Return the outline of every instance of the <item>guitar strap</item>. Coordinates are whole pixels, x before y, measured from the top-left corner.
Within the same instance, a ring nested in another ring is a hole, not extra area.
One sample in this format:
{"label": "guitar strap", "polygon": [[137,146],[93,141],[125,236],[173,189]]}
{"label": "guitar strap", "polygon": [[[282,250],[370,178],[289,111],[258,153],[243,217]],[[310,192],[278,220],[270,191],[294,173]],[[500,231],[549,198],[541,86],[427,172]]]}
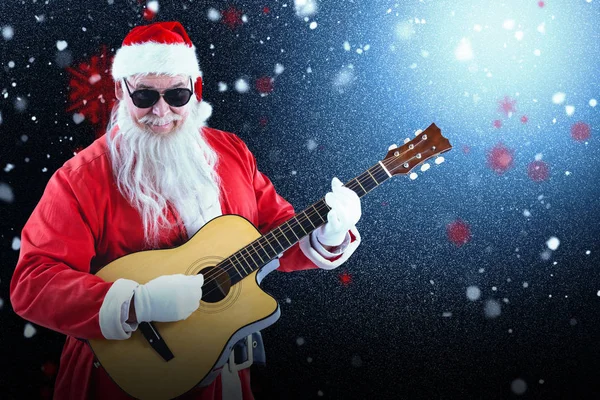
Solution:
{"label": "guitar strap", "polygon": [[228,367],[227,362],[222,369],[221,376],[222,395],[221,398],[223,400],[243,400],[243,396],[242,391],[241,384],[237,370],[231,371]]}
{"label": "guitar strap", "polygon": [[[260,330],[252,334],[252,350],[253,364],[266,365],[266,358],[262,336]],[[236,343],[233,348],[235,363],[240,364],[247,361],[248,358],[247,343],[246,337]]]}
{"label": "guitar strap", "polygon": [[[221,369],[220,373],[222,390],[222,400],[243,400],[241,384],[239,377],[238,371],[245,368],[249,368],[254,363],[265,364],[264,348],[262,344],[262,335],[258,331],[241,340],[234,345],[232,352],[228,361]],[[247,349],[250,344],[251,348]],[[254,359],[255,355],[258,359]]]}
{"label": "guitar strap", "polygon": [[[266,359],[262,336],[260,332],[261,331],[253,332],[251,341],[252,345],[252,354],[253,360],[252,364],[265,365],[266,363]],[[244,363],[248,360],[247,341],[248,343],[247,337],[244,337],[233,346],[234,363],[237,365]],[[223,369],[230,369],[229,362],[228,360],[226,363],[214,369],[210,372],[199,386],[204,387],[210,385],[221,373]]]}

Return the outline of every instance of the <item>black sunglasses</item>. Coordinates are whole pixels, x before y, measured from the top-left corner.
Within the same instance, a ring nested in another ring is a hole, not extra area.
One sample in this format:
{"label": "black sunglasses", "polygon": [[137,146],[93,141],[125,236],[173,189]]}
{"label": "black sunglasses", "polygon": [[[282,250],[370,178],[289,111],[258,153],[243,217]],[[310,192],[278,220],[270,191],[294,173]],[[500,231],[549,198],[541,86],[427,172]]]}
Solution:
{"label": "black sunglasses", "polygon": [[[139,108],[149,108],[158,102],[161,96],[162,96],[168,105],[175,107],[181,107],[187,104],[193,94],[192,90],[185,88],[178,88],[166,90],[163,94],[155,90],[147,89],[143,89],[137,90],[132,93],[129,88],[126,79],[123,80],[134,105]],[[190,78],[190,83],[192,83],[191,76]]]}

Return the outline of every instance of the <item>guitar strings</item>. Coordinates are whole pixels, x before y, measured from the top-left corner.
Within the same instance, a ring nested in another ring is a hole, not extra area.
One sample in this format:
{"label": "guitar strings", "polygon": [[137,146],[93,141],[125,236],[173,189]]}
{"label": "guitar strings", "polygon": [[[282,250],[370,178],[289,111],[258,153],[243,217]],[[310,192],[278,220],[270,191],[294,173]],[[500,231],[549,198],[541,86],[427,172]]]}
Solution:
{"label": "guitar strings", "polygon": [[[241,275],[233,263],[232,261],[231,263],[231,267],[227,268],[220,269],[215,273],[211,274],[212,270],[205,274],[207,278],[204,283],[214,280],[223,275],[230,275],[227,273],[233,269],[237,270],[236,271],[241,277]],[[241,249],[237,252],[231,255],[237,260],[238,260],[238,258],[235,254],[242,252],[245,248],[249,255],[250,254],[249,249],[248,251],[247,247],[251,246],[254,251],[254,243],[264,237],[264,235],[263,235]],[[243,262],[244,260],[250,269],[253,273],[253,269],[248,260],[249,257],[251,259],[253,263],[255,262],[250,255],[250,257],[245,256],[242,254],[240,254],[240,258],[242,258]],[[327,208],[328,208],[327,204],[323,202],[321,202],[321,199],[315,203],[311,206],[316,209],[314,206],[318,203],[323,204],[325,204],[325,208],[321,206],[321,209],[316,211],[319,212]],[[387,163],[384,159],[383,163],[386,167],[391,164],[393,160],[388,161]],[[357,182],[360,177],[361,177],[367,173],[368,172],[364,172],[355,179]],[[204,294],[208,294],[219,288],[217,286],[217,288],[209,290],[209,291]],[[238,262],[246,274],[248,274],[247,273],[243,265],[238,261]],[[357,188],[356,184],[352,187],[349,185],[345,187],[347,187],[351,189]],[[276,231],[273,235],[279,243],[279,241]],[[289,244],[289,241],[282,232],[280,237],[279,238],[285,237]],[[394,168],[390,172],[396,171],[397,168],[401,168],[400,167],[399,165],[398,167]],[[409,161],[415,158],[417,156],[414,156],[407,160],[408,161]],[[307,215],[315,215],[312,212]],[[406,153],[408,150],[401,154],[401,155]],[[278,228],[276,228],[273,230],[269,232],[272,232]],[[352,181],[351,184],[353,183]],[[293,228],[292,231],[293,233]]]}
{"label": "guitar strings", "polygon": [[[247,248],[250,247],[257,253],[262,262],[262,258],[258,252],[254,247],[254,244],[257,243],[264,251],[264,248],[258,241],[266,235],[263,235],[258,238],[252,242],[248,244],[241,249],[234,253],[229,257],[226,260],[234,257],[237,262],[238,258],[237,253],[240,253],[240,257],[248,266],[252,272],[254,271],[248,260],[249,258],[254,264],[255,262]],[[205,279],[204,283],[210,282],[224,275],[229,275],[230,271],[234,270],[241,276],[238,270],[230,260],[231,265],[230,267],[220,268],[217,270],[217,268],[211,270],[205,274]],[[317,212],[320,216],[320,212],[328,208],[328,205],[321,199],[309,206],[317,211],[313,212],[303,213],[303,218],[306,214],[305,220],[309,220],[312,224],[309,217],[314,216]],[[359,187],[359,183],[358,182],[360,178],[367,174],[369,170],[367,170],[360,175],[351,182],[347,187],[353,190]],[[281,224],[278,229],[281,231],[281,235],[278,237],[276,232],[274,232],[277,228],[275,228],[266,234],[273,232],[274,237],[281,246],[279,239],[284,237],[289,244],[289,241],[281,229]],[[412,160],[417,156],[415,155],[404,162],[395,168],[392,168],[392,170],[387,170],[391,173],[395,171],[399,168],[405,163]],[[384,160],[382,162],[386,168],[394,162],[393,158],[388,161]],[[216,282],[217,287],[206,292],[202,296],[207,295],[220,288]],[[245,248],[249,255],[249,257],[245,256],[241,253]],[[238,261],[239,264],[246,274],[248,275],[242,263]],[[407,148],[407,150],[397,156],[403,155],[412,149]],[[297,236],[293,230],[290,225],[292,231],[298,240],[301,240]],[[416,147],[424,141],[422,141],[413,146]],[[315,205],[319,205],[321,209],[317,209]],[[302,219],[297,218],[298,222]],[[212,271],[218,271],[216,272],[211,274]],[[325,207],[321,206],[325,203]],[[378,186],[374,186],[371,190],[376,187]],[[283,223],[286,224],[289,220]],[[318,230],[318,227],[314,228]],[[294,246],[292,244],[290,247]]]}

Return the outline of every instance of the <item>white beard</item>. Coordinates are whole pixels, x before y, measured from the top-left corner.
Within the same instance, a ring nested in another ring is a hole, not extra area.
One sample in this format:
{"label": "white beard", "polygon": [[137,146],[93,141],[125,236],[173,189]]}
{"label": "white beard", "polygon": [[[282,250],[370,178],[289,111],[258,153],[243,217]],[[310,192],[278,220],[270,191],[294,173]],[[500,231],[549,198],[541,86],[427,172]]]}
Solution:
{"label": "white beard", "polygon": [[166,135],[157,134],[138,127],[134,122],[123,100],[113,112],[113,121],[118,124],[118,132],[111,138],[112,123],[107,132],[107,140],[113,173],[120,192],[139,213],[143,222],[146,245],[150,248],[157,248],[160,230],[174,228],[166,219],[167,202],[171,202],[180,214],[187,229],[188,236],[192,236],[205,222],[222,213],[219,202],[219,178],[215,170],[217,155],[204,139],[200,131],[205,122],[197,111],[197,102],[193,99],[194,103],[186,120],[177,130]]}

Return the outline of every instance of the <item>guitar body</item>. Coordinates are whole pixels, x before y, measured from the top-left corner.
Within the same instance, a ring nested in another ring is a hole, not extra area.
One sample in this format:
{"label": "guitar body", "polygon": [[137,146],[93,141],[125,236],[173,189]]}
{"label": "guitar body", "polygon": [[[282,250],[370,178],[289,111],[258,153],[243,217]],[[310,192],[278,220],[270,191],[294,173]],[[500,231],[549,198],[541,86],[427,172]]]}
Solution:
{"label": "guitar body", "polygon": [[[138,328],[128,340],[88,340],[94,353],[111,378],[126,392],[139,399],[172,399],[215,377],[209,372],[227,362],[231,348],[236,342],[250,334],[273,324],[279,317],[280,311],[276,300],[259,288],[257,279],[258,270],[231,286],[223,299],[216,302],[201,301],[200,307],[186,320],[166,323],[152,322],[175,357],[166,362],[150,345]],[[131,279],[142,284],[163,275],[178,274],[193,275],[208,267],[212,267],[262,235],[248,220],[236,215],[225,215],[216,218],[207,223],[187,242],[177,248],[145,251],[129,254],[114,261],[100,270],[96,275],[111,283],[120,278]]]}

